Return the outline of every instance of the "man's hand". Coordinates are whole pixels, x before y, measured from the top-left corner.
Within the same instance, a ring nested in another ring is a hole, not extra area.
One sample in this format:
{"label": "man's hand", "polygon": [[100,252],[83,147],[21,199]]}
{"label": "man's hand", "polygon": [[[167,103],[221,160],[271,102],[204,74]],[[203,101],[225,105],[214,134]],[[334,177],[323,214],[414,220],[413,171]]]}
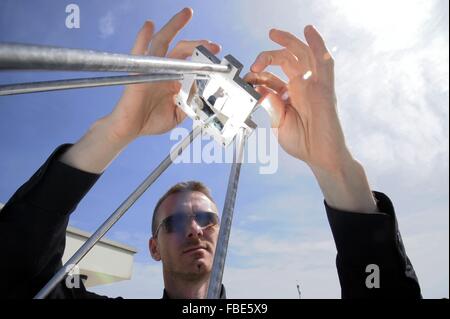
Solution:
{"label": "man's hand", "polygon": [[[124,147],[139,136],[161,134],[175,127],[185,118],[185,114],[175,105],[175,97],[181,86],[178,81],[129,85],[112,113],[95,122],[87,133],[63,155],[60,160],[71,166],[88,172],[97,173],[103,172],[109,164],[120,152]],[[189,21],[192,17],[192,9],[185,8],[174,16],[159,32],[153,34],[154,26],[151,21],[147,21],[138,34],[132,53],[136,55],[149,55],[179,59],[184,59],[192,55],[195,48],[201,44],[216,55],[220,50],[220,46],[207,40],[181,41],[168,53],[168,49],[171,42],[177,34]]]}
{"label": "man's hand", "polygon": [[[280,144],[286,152],[308,164],[314,173],[321,187],[328,204],[333,207],[351,211],[372,212],[376,210],[376,205],[372,195],[363,169],[352,157],[346,145],[344,136],[338,116],[334,82],[334,61],[318,31],[313,26],[306,26],[305,31],[306,43],[288,32],[272,29],[269,35],[272,40],[285,48],[279,50],[262,52],[257,58],[251,68],[252,73],[246,75],[245,80],[258,86],[257,91],[262,94],[262,101],[271,116],[273,128],[277,128],[278,139]],[[280,66],[290,81],[286,83],[276,76],[263,70],[270,65]]]}
{"label": "man's hand", "polygon": [[[316,166],[329,171],[334,171],[341,162],[346,161],[349,156],[340,124],[338,119],[334,86],[334,62],[318,32],[312,27],[306,27],[305,33],[309,46],[288,32],[272,29],[270,33],[270,39],[286,48],[279,50],[262,52],[257,58],[251,68],[253,72],[246,76],[246,80],[254,84],[261,85],[257,89],[270,104],[272,115],[272,126],[278,129],[278,137],[280,145],[291,155],[306,162],[310,166]],[[290,81],[286,83],[274,75],[263,70],[270,65],[279,65]]]}
{"label": "man's hand", "polygon": [[[110,116],[114,124],[112,133],[119,139],[133,139],[139,136],[161,134],[172,129],[182,122],[186,116],[182,110],[175,105],[175,97],[179,92],[181,85],[177,80],[168,82],[131,85],[127,86],[123,95],[118,104]],[[192,55],[195,48],[201,44],[216,55],[220,50],[220,46],[206,40],[188,41],[180,41],[171,52],[167,53],[169,45],[177,34],[189,21],[192,17],[192,9],[185,8],[173,17],[160,31],[153,35],[154,25],[150,20],[146,22],[137,37],[132,54],[137,55],[147,55],[180,59],[184,59]]]}

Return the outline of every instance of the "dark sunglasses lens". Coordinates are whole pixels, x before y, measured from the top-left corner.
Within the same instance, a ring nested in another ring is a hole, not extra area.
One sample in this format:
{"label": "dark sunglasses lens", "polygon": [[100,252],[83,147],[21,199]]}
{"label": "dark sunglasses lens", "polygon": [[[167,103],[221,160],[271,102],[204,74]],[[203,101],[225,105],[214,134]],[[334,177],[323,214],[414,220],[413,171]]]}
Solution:
{"label": "dark sunglasses lens", "polygon": [[209,212],[202,212],[196,214],[195,217],[197,224],[201,227],[206,227],[212,225],[216,225],[218,222],[218,218],[217,214]]}
{"label": "dark sunglasses lens", "polygon": [[[191,215],[183,213],[177,213],[167,217],[163,222],[164,228],[167,233],[183,233],[186,229],[191,220]],[[217,214],[209,212],[201,212],[195,214],[195,220],[197,224],[201,227],[205,227],[218,224],[219,219]]]}
{"label": "dark sunglasses lens", "polygon": [[167,233],[179,232],[183,232],[185,229],[189,219],[189,218],[190,217],[185,214],[179,213],[181,214],[175,214],[168,217],[166,219],[164,223],[165,225],[165,229]]}

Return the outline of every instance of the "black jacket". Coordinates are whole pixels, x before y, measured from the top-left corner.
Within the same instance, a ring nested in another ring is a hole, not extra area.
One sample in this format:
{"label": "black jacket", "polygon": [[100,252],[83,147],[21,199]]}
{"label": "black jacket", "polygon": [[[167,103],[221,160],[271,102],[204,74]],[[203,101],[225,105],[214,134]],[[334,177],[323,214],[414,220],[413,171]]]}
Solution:
{"label": "black jacket", "polygon": [[[0,213],[0,251],[1,255],[0,270],[3,280],[0,286],[0,298],[32,298],[62,265],[61,259],[64,251],[66,230],[70,215],[84,196],[98,179],[99,175],[84,172],[64,164],[57,159],[71,146],[67,144],[59,147],[30,179],[18,189],[11,199],[7,202]],[[420,287],[413,268],[405,252],[397,224],[393,205],[387,196],[374,191],[380,213],[368,214],[340,211],[334,209],[325,204],[328,218],[337,248],[337,267],[343,298],[421,298]],[[67,288],[63,281],[54,289],[48,298],[108,298],[87,291],[83,285],[79,288]],[[366,280],[370,273],[366,272],[366,266],[374,264],[379,267],[380,287],[369,289],[366,285]]]}

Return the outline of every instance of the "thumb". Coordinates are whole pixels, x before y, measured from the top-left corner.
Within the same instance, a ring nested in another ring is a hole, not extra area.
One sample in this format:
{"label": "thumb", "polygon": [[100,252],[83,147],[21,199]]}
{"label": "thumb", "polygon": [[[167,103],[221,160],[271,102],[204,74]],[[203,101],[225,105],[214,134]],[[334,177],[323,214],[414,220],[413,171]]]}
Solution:
{"label": "thumb", "polygon": [[279,128],[281,125],[285,115],[286,109],[285,111],[285,106],[282,100],[276,92],[266,87],[260,86],[255,89],[262,96],[259,103],[262,107],[268,114],[271,120],[271,128]]}

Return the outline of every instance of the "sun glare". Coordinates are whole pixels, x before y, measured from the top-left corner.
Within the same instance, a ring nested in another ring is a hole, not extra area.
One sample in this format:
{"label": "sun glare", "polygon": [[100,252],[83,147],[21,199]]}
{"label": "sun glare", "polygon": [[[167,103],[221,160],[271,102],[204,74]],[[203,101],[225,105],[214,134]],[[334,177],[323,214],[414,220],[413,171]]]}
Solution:
{"label": "sun glare", "polygon": [[418,36],[423,26],[431,17],[431,12],[433,1],[419,0],[363,0],[335,0],[332,4],[336,7],[338,15],[343,15],[348,22],[353,26],[361,28],[370,33],[374,36],[374,48],[378,51],[386,51],[404,49],[410,47],[416,43]]}

